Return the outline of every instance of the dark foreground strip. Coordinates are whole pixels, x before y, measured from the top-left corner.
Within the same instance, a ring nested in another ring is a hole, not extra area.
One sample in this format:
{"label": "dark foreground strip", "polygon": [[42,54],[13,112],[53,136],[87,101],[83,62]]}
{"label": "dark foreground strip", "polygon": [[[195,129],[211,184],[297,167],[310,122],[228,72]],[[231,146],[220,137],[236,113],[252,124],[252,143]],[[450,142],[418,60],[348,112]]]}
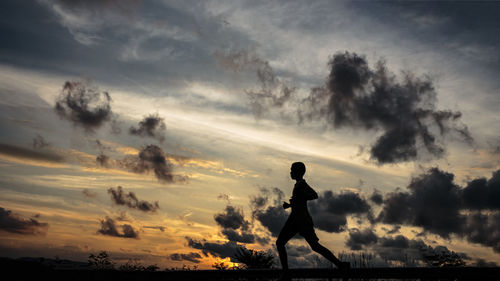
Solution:
{"label": "dark foreground strip", "polygon": [[[87,270],[54,270],[46,267],[26,266],[20,267],[3,264],[0,268],[3,274],[2,280],[45,280],[56,281],[60,280],[71,281],[110,281],[114,280],[125,281],[138,280],[136,281],[204,280],[209,281],[214,280],[276,280],[282,271],[273,269],[241,270],[204,270],[182,271],[131,272],[111,270],[107,271]],[[500,267],[479,268],[475,267],[461,267],[457,268],[364,268],[345,271],[334,269],[290,269],[292,278],[305,279],[329,278],[342,280],[359,279],[367,280],[374,279],[391,279],[400,280],[409,279],[432,280],[500,280]]]}

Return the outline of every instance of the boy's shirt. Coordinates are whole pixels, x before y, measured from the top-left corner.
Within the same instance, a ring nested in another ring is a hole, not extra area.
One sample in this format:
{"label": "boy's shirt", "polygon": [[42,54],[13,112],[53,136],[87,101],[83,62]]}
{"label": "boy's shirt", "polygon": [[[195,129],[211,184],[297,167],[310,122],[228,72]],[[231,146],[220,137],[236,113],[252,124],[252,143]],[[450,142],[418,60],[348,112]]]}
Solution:
{"label": "boy's shirt", "polygon": [[313,224],[312,219],[308,211],[307,206],[307,201],[317,199],[318,197],[317,193],[308,185],[304,179],[297,181],[294,187],[290,201],[291,206],[292,210],[290,216],[291,217],[300,222]]}

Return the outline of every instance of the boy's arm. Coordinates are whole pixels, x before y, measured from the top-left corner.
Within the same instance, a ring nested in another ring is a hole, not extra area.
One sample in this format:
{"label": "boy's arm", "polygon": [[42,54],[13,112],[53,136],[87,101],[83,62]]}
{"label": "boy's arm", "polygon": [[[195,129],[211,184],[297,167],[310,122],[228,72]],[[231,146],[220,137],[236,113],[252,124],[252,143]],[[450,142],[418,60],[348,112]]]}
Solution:
{"label": "boy's arm", "polygon": [[305,190],[305,196],[306,200],[314,200],[318,198],[318,194],[310,187],[308,186]]}
{"label": "boy's arm", "polygon": [[[307,184],[304,184],[299,190],[297,196],[298,197],[304,200],[313,200],[318,198],[318,194]],[[293,204],[292,201],[291,203]],[[293,200],[293,197],[292,198]]]}

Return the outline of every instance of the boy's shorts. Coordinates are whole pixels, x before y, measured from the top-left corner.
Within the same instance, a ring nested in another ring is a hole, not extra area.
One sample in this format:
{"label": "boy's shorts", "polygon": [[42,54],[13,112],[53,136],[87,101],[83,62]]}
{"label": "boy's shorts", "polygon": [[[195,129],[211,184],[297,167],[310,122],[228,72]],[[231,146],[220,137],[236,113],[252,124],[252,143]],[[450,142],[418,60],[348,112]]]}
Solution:
{"label": "boy's shorts", "polygon": [[308,241],[312,241],[316,242],[320,240],[319,239],[316,234],[314,228],[312,221],[304,220],[299,220],[290,216],[287,220],[280,233],[280,236],[284,235],[286,237],[293,237],[297,232]]}

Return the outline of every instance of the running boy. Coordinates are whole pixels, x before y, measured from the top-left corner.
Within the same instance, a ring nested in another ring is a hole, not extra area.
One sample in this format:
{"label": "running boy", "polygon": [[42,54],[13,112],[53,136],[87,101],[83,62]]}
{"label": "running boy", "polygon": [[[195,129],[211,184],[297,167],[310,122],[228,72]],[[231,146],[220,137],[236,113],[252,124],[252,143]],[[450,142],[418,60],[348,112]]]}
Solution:
{"label": "running boy", "polygon": [[291,207],[291,212],[277,239],[276,244],[280,260],[283,270],[283,274],[280,280],[290,280],[288,269],[287,253],[285,245],[297,232],[306,239],[312,250],[320,254],[341,269],[349,269],[351,265],[347,262],[341,262],[333,253],[318,242],[319,240],[314,230],[313,222],[307,208],[307,201],[317,199],[318,195],[306,182],[303,178],[306,170],[305,165],[301,162],[296,162],[291,165],[290,177],[296,181],[289,204],[286,202],[282,203],[284,209]]}

